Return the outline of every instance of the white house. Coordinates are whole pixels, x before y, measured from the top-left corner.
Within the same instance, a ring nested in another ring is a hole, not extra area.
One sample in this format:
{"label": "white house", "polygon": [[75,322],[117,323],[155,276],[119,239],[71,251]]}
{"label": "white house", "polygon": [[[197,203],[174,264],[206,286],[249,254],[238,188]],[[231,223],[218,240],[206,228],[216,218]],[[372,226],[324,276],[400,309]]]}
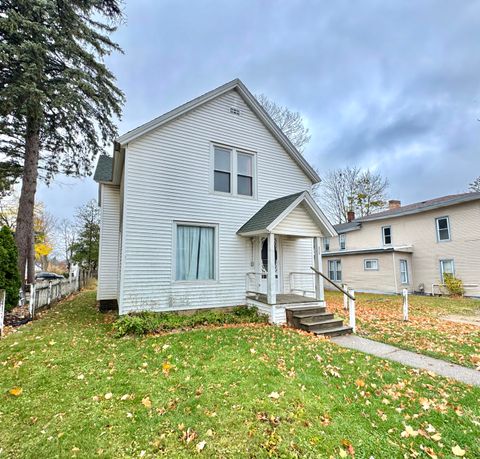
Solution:
{"label": "white house", "polygon": [[99,184],[99,200],[101,208],[101,227],[98,290],[98,300],[102,303],[117,302],[120,314],[142,310],[169,311],[253,304],[268,313],[273,322],[285,322],[285,307],[294,302],[300,306],[323,306],[323,283],[310,268],[313,264],[321,270],[321,237],[337,235],[334,229],[310,195],[311,186],[319,181],[318,175],[278,128],[241,81],[237,79],[207,93],[119,137],[115,143],[113,157],[100,156],[94,178]]}

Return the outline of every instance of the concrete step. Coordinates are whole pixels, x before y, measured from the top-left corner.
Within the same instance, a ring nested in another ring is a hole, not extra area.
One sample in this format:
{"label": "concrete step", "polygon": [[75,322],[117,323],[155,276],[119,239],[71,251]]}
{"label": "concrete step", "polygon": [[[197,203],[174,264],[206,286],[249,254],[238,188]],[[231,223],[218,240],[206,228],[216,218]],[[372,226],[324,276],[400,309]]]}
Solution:
{"label": "concrete step", "polygon": [[331,328],[335,328],[342,327],[343,325],[343,320],[341,319],[332,319],[328,320],[318,321],[315,323],[302,324],[304,326],[301,328],[305,327],[310,331],[317,332],[315,331],[325,330]]}
{"label": "concrete step", "polygon": [[316,331],[312,331],[317,335],[327,336],[331,337],[345,335],[353,333],[353,331],[351,327],[347,326],[340,326],[342,327],[338,327],[326,329]]}
{"label": "concrete step", "polygon": [[320,323],[326,320],[329,320],[334,318],[334,314],[333,313],[325,312],[319,312],[321,313],[316,313],[307,315],[303,315],[302,317],[295,316],[293,317],[300,318],[300,323],[303,325],[309,325],[317,323]]}

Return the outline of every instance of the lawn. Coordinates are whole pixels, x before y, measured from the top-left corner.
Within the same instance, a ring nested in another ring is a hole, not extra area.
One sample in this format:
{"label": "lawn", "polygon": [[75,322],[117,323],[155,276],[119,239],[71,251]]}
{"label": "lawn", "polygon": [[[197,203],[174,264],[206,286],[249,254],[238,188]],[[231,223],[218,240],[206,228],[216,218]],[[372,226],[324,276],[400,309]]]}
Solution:
{"label": "lawn", "polygon": [[[480,368],[480,327],[463,323],[446,321],[441,317],[454,315],[469,316],[478,316],[480,312],[480,299],[419,296],[415,295],[409,295],[409,321],[404,323],[402,312],[402,297],[393,295],[356,294],[356,306],[357,328],[358,334],[369,338],[473,368]],[[341,293],[328,291],[326,297],[328,309],[346,318],[348,313],[343,312],[343,297]]]}
{"label": "lawn", "polygon": [[277,457],[327,458],[348,457],[365,458],[440,457],[480,457],[480,390],[393,363],[341,348],[330,342],[284,328],[262,325],[212,327],[154,336],[115,338],[111,332],[113,316],[96,312],[94,291],[87,291],[53,308],[41,318],[0,340],[0,457],[52,458],[57,457],[185,457],[246,458]]}

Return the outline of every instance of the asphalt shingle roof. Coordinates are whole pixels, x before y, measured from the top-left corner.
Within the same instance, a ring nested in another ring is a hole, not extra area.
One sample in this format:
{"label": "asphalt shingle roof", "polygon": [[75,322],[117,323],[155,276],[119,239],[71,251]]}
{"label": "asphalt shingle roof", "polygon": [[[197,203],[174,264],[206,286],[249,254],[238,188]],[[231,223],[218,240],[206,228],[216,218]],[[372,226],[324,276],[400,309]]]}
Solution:
{"label": "asphalt shingle roof", "polygon": [[112,181],[113,167],[113,158],[109,156],[105,155],[100,155],[98,160],[96,169],[93,177],[96,182],[108,182]]}
{"label": "asphalt shingle roof", "polygon": [[245,233],[264,230],[281,214],[300,196],[304,193],[300,192],[295,194],[289,195],[284,197],[269,201],[255,214],[239,229],[237,233]]}

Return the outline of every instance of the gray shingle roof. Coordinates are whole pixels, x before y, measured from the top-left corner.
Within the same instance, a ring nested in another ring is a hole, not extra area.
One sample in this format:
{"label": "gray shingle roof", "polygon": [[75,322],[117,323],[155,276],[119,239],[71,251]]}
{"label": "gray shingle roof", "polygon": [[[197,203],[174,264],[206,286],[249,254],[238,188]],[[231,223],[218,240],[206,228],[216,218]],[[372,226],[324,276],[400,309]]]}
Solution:
{"label": "gray shingle roof", "polygon": [[305,192],[300,192],[295,194],[289,195],[284,197],[269,201],[255,214],[237,231],[238,234],[264,230],[280,215],[300,196]]}
{"label": "gray shingle roof", "polygon": [[358,229],[362,226],[361,225],[359,221],[353,221],[349,222],[336,225],[334,225],[335,230],[336,230],[338,234]]}
{"label": "gray shingle roof", "polygon": [[359,218],[354,221],[358,222],[367,221],[392,217],[417,213],[437,208],[444,207],[464,202],[480,199],[480,192],[468,192],[464,193],[444,196],[407,205],[397,208],[375,213],[365,217]]}
{"label": "gray shingle roof", "polygon": [[105,155],[100,155],[98,160],[96,169],[93,177],[96,182],[108,182],[112,181],[113,167],[113,158],[109,156]]}

